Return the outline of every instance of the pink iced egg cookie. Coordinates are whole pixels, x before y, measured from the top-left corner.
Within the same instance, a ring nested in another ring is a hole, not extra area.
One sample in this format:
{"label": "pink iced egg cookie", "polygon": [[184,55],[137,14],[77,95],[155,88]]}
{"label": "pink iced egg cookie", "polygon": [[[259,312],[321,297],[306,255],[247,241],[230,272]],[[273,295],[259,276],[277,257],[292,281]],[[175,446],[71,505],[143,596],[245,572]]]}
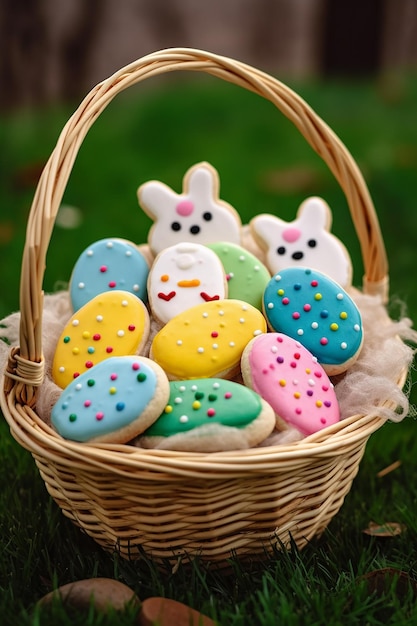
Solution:
{"label": "pink iced egg cookie", "polygon": [[297,429],[306,436],[338,422],[340,418],[339,408],[333,385],[317,360],[299,341],[280,333],[268,333],[256,337],[249,342],[242,355],[242,373],[245,384],[256,392],[271,405],[275,412],[278,426],[280,421]]}

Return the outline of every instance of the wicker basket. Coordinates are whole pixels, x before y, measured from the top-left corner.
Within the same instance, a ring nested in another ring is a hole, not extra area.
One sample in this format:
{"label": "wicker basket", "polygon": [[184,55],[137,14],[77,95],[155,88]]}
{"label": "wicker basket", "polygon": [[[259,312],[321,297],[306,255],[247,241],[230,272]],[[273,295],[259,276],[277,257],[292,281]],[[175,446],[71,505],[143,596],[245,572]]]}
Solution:
{"label": "wicker basket", "polygon": [[[206,561],[224,564],[232,553],[255,558],[279,542],[287,546],[291,536],[300,548],[313,537],[320,534],[340,508],[356,474],[368,437],[386,421],[381,417],[357,414],[295,444],[239,451],[205,454],[144,450],[126,445],[82,444],[64,440],[45,424],[36,413],[36,395],[44,373],[41,337],[43,301],[42,285],[46,254],[57,211],[78,150],[87,132],[98,116],[119,92],[149,77],[176,70],[202,71],[250,90],[271,101],[294,125],[326,163],[344,191],[361,246],[365,275],[363,289],[365,293],[388,295],[387,264],[384,246],[373,204],[358,167],[340,140],[298,95],[272,77],[237,61],[197,50],[171,49],[149,55],[123,68],[91,91],[65,126],[41,177],[30,212],[23,258],[20,294],[20,348],[12,348],[1,389],[1,405],[14,438],[33,455],[48,491],[67,516],[106,549],[118,549],[125,558],[138,558],[143,552],[157,560],[176,560],[179,555],[199,556]],[[398,384],[402,388],[406,375],[405,371]]]}

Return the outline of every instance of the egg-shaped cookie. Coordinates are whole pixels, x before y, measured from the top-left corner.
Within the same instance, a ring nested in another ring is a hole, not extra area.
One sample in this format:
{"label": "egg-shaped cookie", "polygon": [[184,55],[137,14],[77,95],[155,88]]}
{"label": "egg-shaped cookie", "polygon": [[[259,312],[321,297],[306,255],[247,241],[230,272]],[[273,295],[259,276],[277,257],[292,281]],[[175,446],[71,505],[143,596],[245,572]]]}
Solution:
{"label": "egg-shaped cookie", "polygon": [[328,276],[313,269],[289,267],[282,270],[272,277],[265,290],[263,302],[264,313],[271,330],[283,333],[299,340],[318,360],[329,375],[336,375],[348,369],[356,360],[359,355],[363,341],[363,331],[361,315],[357,306],[347,292]]}
{"label": "egg-shaped cookie", "polygon": [[231,378],[239,371],[242,351],[251,338],[266,331],[266,321],[261,312],[243,301],[226,299],[226,300],[208,302],[188,309],[171,320],[154,336],[149,355],[165,370],[170,380],[214,377]]}
{"label": "egg-shaped cookie", "polygon": [[55,383],[63,389],[75,378],[98,363],[110,357],[136,354],[140,352],[149,335],[150,323],[148,312],[144,304],[140,299],[128,292],[116,290],[101,293],[86,304],[71,317],[62,332],[57,344],[52,365],[52,376]]}
{"label": "egg-shaped cookie", "polygon": [[262,262],[250,252],[241,246],[227,242],[217,242],[206,245],[216,253],[223,265],[226,275],[228,287],[228,298],[242,300],[261,310],[262,310],[262,299],[265,288],[271,276],[268,270]]}
{"label": "egg-shaped cookie", "polygon": [[218,378],[199,379],[170,382],[170,394],[167,404],[159,418],[145,431],[140,439],[141,446],[147,448],[161,447],[167,449],[207,452],[252,447],[264,440],[273,431],[275,424],[274,410],[256,392],[238,383]]}
{"label": "egg-shaped cookie", "polygon": [[166,404],[169,394],[169,382],[162,369],[148,358],[136,356],[120,356],[107,359],[97,364],[89,371],[85,372],[70,383],[62,393],[52,410],[51,423],[60,435],[64,438],[81,442],[99,442],[126,443],[147,429],[158,417]]}
{"label": "egg-shaped cookie", "polygon": [[106,238],[93,243],[80,255],[74,266],[70,281],[69,290],[73,311],[77,311],[95,296],[105,291],[121,290],[130,292],[145,302],[147,301],[147,281],[149,266],[145,258],[136,246],[127,240],[115,238]]}
{"label": "egg-shaped cookie", "polygon": [[267,333],[250,340],[242,355],[242,376],[246,385],[261,395],[273,408],[277,417],[277,425],[279,429],[284,425],[295,427],[304,435],[308,435],[340,421],[339,407],[333,385],[324,370],[313,355],[298,341],[281,333]]}
{"label": "egg-shaped cookie", "polygon": [[215,300],[223,300],[227,295],[227,283],[222,263],[216,254],[207,247],[201,244],[190,242],[182,242],[164,249],[158,254],[149,273],[148,284],[149,302],[153,316],[162,323],[166,323],[175,316],[194,305]]}

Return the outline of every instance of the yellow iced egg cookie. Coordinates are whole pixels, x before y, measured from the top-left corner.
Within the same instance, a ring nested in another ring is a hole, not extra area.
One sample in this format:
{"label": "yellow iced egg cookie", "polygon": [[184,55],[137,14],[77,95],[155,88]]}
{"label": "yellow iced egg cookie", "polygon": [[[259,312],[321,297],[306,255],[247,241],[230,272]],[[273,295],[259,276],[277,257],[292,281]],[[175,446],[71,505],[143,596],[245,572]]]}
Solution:
{"label": "yellow iced egg cookie", "polygon": [[261,312],[251,305],[240,300],[231,299],[208,302],[194,306],[170,320],[155,336],[151,348],[151,356],[165,371],[171,380],[217,377],[231,377],[239,370],[241,355],[246,345],[253,337],[266,332],[266,321]]}
{"label": "yellow iced egg cookie", "polygon": [[125,291],[117,290],[99,294],[87,303],[73,315],[65,327],[58,341],[52,366],[52,375],[56,384],[63,389],[81,374],[108,357],[133,355],[139,352],[148,338],[150,325],[148,312],[143,302],[134,295]]}

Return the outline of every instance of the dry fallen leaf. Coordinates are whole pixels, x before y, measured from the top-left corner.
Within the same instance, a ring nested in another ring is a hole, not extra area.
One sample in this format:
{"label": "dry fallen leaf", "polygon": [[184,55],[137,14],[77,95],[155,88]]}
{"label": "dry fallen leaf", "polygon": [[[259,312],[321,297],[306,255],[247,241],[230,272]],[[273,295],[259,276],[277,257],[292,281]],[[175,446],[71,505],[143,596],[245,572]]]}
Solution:
{"label": "dry fallen leaf", "polygon": [[357,579],[358,584],[364,581],[366,582],[369,594],[375,594],[378,596],[382,596],[395,584],[396,593],[397,597],[401,599],[406,597],[411,589],[415,597],[417,594],[417,583],[405,572],[391,567],[387,567],[369,572]]}
{"label": "dry fallen leaf", "polygon": [[406,530],[406,527],[402,524],[395,522],[387,522],[382,524],[378,524],[374,522],[370,522],[367,528],[363,530],[363,534],[364,533],[371,536],[384,537],[391,537],[396,536],[400,534]]}

